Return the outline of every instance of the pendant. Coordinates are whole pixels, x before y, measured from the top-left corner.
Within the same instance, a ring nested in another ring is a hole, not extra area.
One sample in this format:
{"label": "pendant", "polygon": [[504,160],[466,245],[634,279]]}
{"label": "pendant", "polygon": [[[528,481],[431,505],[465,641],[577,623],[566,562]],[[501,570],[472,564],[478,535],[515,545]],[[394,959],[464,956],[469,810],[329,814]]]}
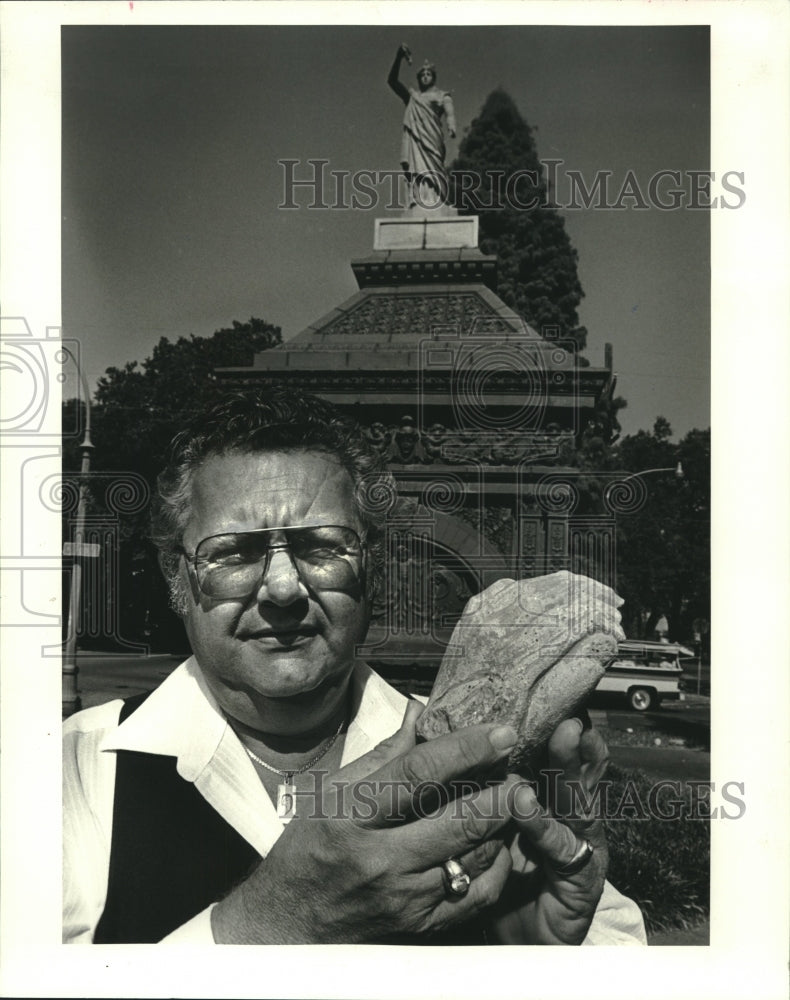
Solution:
{"label": "pendant", "polygon": [[290,822],[296,816],[296,788],[292,781],[292,774],[287,774],[284,781],[277,786],[276,809],[277,815],[281,822],[286,823]]}

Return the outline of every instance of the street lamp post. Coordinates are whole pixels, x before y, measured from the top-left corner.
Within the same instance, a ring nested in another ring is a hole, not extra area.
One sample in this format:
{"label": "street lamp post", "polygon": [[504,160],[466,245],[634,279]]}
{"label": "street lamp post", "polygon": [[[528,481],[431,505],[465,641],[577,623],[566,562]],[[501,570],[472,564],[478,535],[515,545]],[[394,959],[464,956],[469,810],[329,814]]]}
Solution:
{"label": "street lamp post", "polygon": [[629,481],[631,479],[638,478],[647,474],[671,472],[675,475],[676,479],[681,480],[684,478],[684,471],[682,467],[682,463],[678,461],[677,465],[673,467],[657,468],[648,469],[633,473],[623,479],[618,481],[619,484]]}
{"label": "street lamp post", "polygon": [[682,480],[685,476],[681,461],[678,461],[676,466],[670,467],[653,468],[633,473],[617,481],[606,489],[610,489],[615,486],[618,487],[632,479],[638,479],[648,474],[668,473],[672,472],[677,480]]}
{"label": "street lamp post", "polygon": [[85,422],[82,441],[80,446],[81,462],[78,502],[74,537],[72,570],[67,631],[62,667],[62,714],[65,718],[82,708],[78,689],[77,643],[82,584],[82,565],[87,499],[87,477],[90,471],[91,452],[95,449],[90,436],[91,415],[89,390],[84,373],[78,368],[82,383],[85,402]]}

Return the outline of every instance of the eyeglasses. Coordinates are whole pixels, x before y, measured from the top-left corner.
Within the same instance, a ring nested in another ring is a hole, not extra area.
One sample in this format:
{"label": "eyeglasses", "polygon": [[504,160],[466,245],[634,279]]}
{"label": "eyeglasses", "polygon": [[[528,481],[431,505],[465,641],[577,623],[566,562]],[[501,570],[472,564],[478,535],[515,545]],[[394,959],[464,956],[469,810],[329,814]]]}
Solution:
{"label": "eyeglasses", "polygon": [[[359,585],[363,573],[365,546],[356,531],[346,526],[321,525],[311,526],[267,528],[210,536],[200,541],[193,557],[186,556],[194,569],[200,591],[210,598],[227,599],[247,597],[260,587],[269,566],[272,553],[279,549],[287,549],[301,581],[315,590],[340,590]],[[285,537],[283,542],[271,542],[275,532]]]}

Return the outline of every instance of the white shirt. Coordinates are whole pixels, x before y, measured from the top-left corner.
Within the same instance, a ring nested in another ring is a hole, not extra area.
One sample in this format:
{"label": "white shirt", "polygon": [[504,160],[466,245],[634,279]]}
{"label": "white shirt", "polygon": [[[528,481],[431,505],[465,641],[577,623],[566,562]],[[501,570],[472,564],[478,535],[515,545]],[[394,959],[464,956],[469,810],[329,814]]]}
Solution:
{"label": "white shirt", "polygon": [[[63,759],[64,863],[63,942],[91,943],[105,904],[109,871],[117,749],[175,756],[178,774],[194,784],[205,800],[264,858],[284,829],[250,759],[210,691],[194,656],[171,674],[121,726],[117,724],[122,701],[118,700],[77,713],[65,722]],[[359,663],[353,677],[359,707],[346,735],[341,765],[356,759],[393,734],[401,723],[408,700],[366,666]],[[584,944],[645,944],[646,940],[641,913],[636,905],[607,884]],[[163,944],[181,942],[213,944],[209,907],[163,939]]]}

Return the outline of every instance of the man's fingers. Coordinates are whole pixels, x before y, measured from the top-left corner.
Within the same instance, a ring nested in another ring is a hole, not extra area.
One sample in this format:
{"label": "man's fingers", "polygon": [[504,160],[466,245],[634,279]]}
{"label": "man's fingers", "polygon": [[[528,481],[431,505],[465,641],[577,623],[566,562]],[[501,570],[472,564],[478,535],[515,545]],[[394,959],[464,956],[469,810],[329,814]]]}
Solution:
{"label": "man's fingers", "polygon": [[575,718],[565,720],[556,727],[548,743],[548,760],[550,768],[574,773],[568,773],[567,777],[579,777],[581,765],[580,752],[580,742],[583,730],[583,726],[580,720]]}
{"label": "man's fingers", "polygon": [[416,722],[426,707],[420,702],[410,698],[400,728],[390,737],[379,744],[367,753],[346,765],[335,774],[331,780],[346,785],[367,777],[397,756],[407,752],[416,745]]}
{"label": "man's fingers", "polygon": [[421,702],[415,699],[410,698],[407,703],[405,714],[401,725],[401,729],[409,729],[413,732],[419,718],[424,711],[426,706]]}
{"label": "man's fingers", "polygon": [[582,765],[583,780],[587,791],[591,792],[597,783],[603,778],[609,764],[609,754],[607,745],[603,738],[597,730],[592,729],[583,731],[579,746]]}
{"label": "man's fingers", "polygon": [[582,723],[575,717],[561,723],[553,733],[548,746],[548,759],[549,769],[561,771],[557,783],[552,785],[554,799],[551,803],[557,814],[564,817],[578,813],[583,798],[579,793],[579,788],[589,796],[603,776],[608,765],[608,751],[604,739],[593,729],[583,730]]}
{"label": "man's fingers", "polygon": [[517,741],[517,734],[511,727],[486,724],[465,728],[413,747],[405,753],[390,760],[370,776],[371,792],[380,807],[370,823],[377,826],[387,822],[387,815],[408,819],[426,812],[425,803],[431,803],[430,808],[442,799],[442,791],[449,783],[467,778],[485,778],[497,768]]}
{"label": "man's fingers", "polygon": [[579,747],[582,760],[585,764],[597,764],[602,761],[608,760],[608,749],[604,739],[596,729],[588,729],[583,732],[580,741]]}
{"label": "man's fingers", "polygon": [[465,896],[445,899],[434,910],[432,923],[440,929],[467,920],[496,903],[503,891],[512,867],[510,852],[502,846],[495,856],[491,865],[479,875],[473,878],[468,892]]}
{"label": "man's fingers", "polygon": [[564,721],[556,728],[548,743],[548,764],[550,769],[561,772],[557,782],[553,784],[551,789],[550,804],[553,810],[561,816],[567,816],[575,808],[568,782],[580,782],[582,778],[582,765],[580,751],[580,742],[584,726],[578,718],[572,718]]}
{"label": "man's fingers", "polygon": [[[571,863],[580,845],[580,840],[570,827],[551,817],[539,804],[532,788],[525,783],[521,783],[512,791],[512,813],[519,831],[525,838],[531,848],[544,860],[552,870]],[[595,848],[599,843],[601,838],[597,835],[597,828],[601,824],[592,824],[585,834]]]}
{"label": "man's fingers", "polygon": [[489,869],[495,861],[498,855],[504,846],[503,834],[499,834],[484,842],[477,847],[462,854],[448,855],[444,860],[454,857],[459,860],[472,879],[478,878],[481,874]]}
{"label": "man's fingers", "polygon": [[450,857],[459,857],[482,846],[481,857],[489,850],[482,845],[493,839],[502,841],[505,828],[511,820],[510,799],[514,787],[521,780],[511,775],[504,781],[447,802],[432,814],[406,824],[398,830],[399,847],[408,852],[422,868],[440,865]]}

